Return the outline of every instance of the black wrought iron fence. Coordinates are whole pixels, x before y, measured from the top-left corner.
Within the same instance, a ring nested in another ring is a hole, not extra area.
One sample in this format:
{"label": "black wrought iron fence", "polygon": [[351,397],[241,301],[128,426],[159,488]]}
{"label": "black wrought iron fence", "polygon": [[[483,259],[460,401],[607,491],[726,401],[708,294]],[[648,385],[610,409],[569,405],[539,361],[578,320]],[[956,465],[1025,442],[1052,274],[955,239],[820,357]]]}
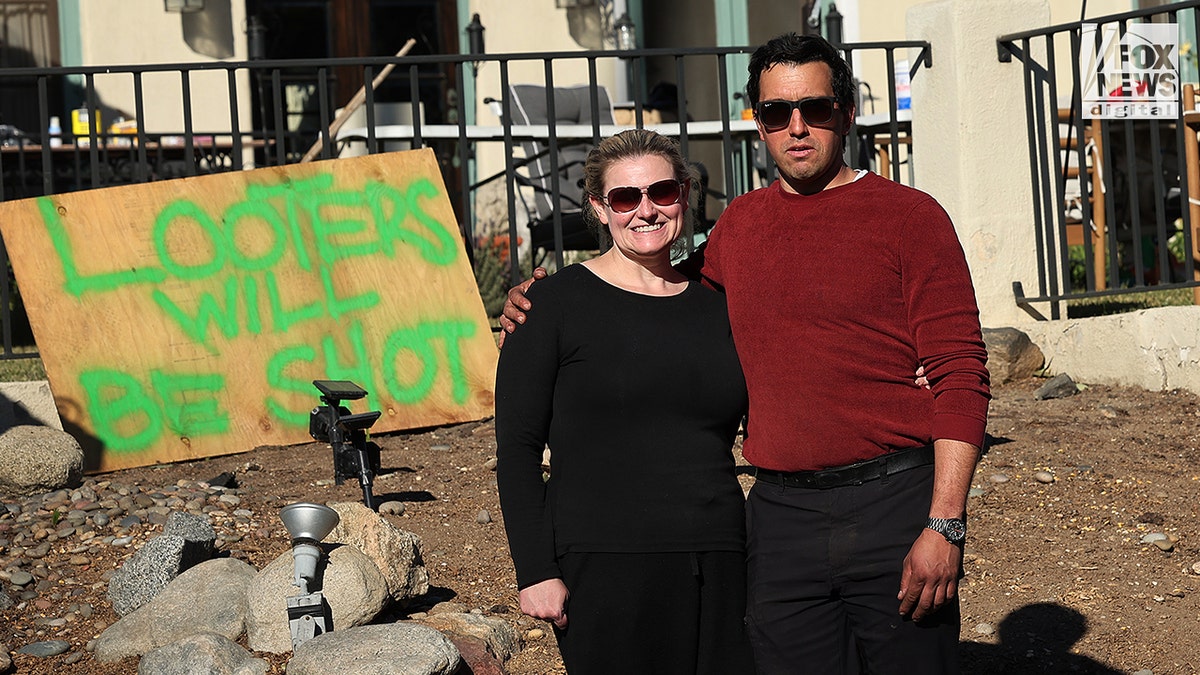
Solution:
{"label": "black wrought iron fence", "polygon": [[[685,155],[697,166],[705,193],[699,204],[701,227],[707,227],[730,198],[775,179],[774,166],[759,144],[753,119],[739,108],[745,73],[727,66],[752,48],[722,48],[395,57],[89,67],[0,69],[0,92],[35,101],[36,116],[12,126],[0,141],[0,201],[294,163],[319,144],[317,159],[429,146],[435,152],[469,252],[495,245],[502,234],[507,281],[517,279],[531,247],[540,247],[561,266],[564,252],[575,246],[570,209],[561,206],[572,187],[565,150],[591,144],[623,127],[649,127],[678,137]],[[932,64],[929,44],[922,42],[842,44],[848,54],[881,54],[886,64],[888,94],[882,111],[862,110],[849,149],[850,163],[901,179],[914,157],[909,115],[896,95],[894,68],[899,50],[912,54],[910,75]],[[24,312],[2,244],[0,260],[10,271],[0,277],[3,359],[36,356],[36,351],[15,352]],[[343,77],[370,84],[387,65],[395,68],[383,86],[365,85],[365,101],[359,117],[331,133],[340,102],[333,99]],[[494,188],[502,208],[489,214],[479,195]],[[610,91],[601,84],[600,72],[624,82],[624,92]],[[573,110],[565,110],[561,92],[571,89],[579,95]],[[532,89],[541,93],[520,102],[514,92]],[[553,207],[540,213],[534,204],[539,196]]]}
{"label": "black wrought iron fence", "polygon": [[[1198,205],[1195,173],[1189,181],[1188,162],[1195,163],[1196,128],[1185,123],[1183,110],[1195,105],[1178,79],[1151,82],[1129,73],[1107,81],[1097,80],[1096,53],[1107,46],[1106,29],[1119,40],[1134,23],[1177,23],[1177,44],[1187,44],[1184,34],[1196,35],[1198,0],[1133,11],[997,37],[999,60],[1018,61],[1023,69],[1038,273],[1037,290],[1013,282],[1017,303],[1051,302],[1051,318],[1059,318],[1063,300],[1200,286],[1197,254]],[[1174,87],[1176,112],[1166,118],[1134,118],[1150,111],[1121,104],[1102,110],[1087,100],[1098,87],[1107,95],[1145,98],[1145,87]],[[1181,63],[1164,64],[1185,73]]]}

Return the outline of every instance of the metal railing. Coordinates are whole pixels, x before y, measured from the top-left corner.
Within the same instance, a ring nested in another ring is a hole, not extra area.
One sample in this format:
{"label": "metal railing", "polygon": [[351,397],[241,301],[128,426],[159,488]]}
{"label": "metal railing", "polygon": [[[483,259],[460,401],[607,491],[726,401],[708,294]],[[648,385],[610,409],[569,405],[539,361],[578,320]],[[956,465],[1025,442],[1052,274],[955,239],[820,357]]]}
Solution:
{"label": "metal railing", "polygon": [[[478,244],[479,192],[476,108],[467,101],[498,95],[500,132],[490,140],[501,152],[509,278],[519,278],[519,242],[527,233],[529,216],[521,207],[528,180],[521,180],[526,149],[514,129],[512,103],[504,93],[515,82],[540,84],[550,92],[566,78],[558,72],[569,63],[581,64],[590,94],[591,144],[601,140],[599,74],[601,67],[618,68],[628,76],[627,124],[655,128],[661,117],[681,120],[675,132],[688,159],[713,165],[708,202],[718,209],[737,195],[775,179],[775,169],[740,110],[732,109],[744,81],[729,82],[726,61],[753,50],[752,47],[393,57],[56,68],[0,69],[0,93],[35,98],[38,118],[26,124],[39,129],[0,139],[0,201],[298,162],[316,140],[322,144],[318,159],[334,159],[345,147],[346,139],[329,135],[337,104],[333,99],[340,77],[368,83],[389,63],[396,69],[379,88],[366,86],[362,143],[369,153],[385,152],[399,140],[412,147],[434,149],[469,252]],[[907,122],[899,119],[893,71],[897,50],[919,50],[910,72],[932,65],[928,42],[841,44],[846,53],[883,52],[887,65],[888,108],[868,135],[852,134],[849,156],[851,164],[901,175],[901,161],[911,162],[914,150]],[[3,358],[25,358],[36,352],[14,352],[14,315],[22,313],[5,249],[0,244],[0,261],[10,272],[0,276]],[[90,123],[78,137],[71,132],[68,108],[98,110],[105,125],[117,115],[129,115],[137,124],[121,134]],[[378,103],[409,108],[408,134],[402,138],[382,133],[392,128],[377,118]],[[557,176],[559,151],[568,141],[559,139],[552,95],[547,93],[546,156]],[[152,129],[145,124],[149,99],[177,101],[179,116]],[[649,97],[648,77],[675,85],[676,96],[667,107]],[[562,219],[556,212],[553,221],[555,263],[562,265]],[[53,115],[62,119],[63,136],[56,138],[45,132]],[[556,200],[563,186],[552,180],[550,190]],[[530,82],[530,62],[542,75]],[[200,99],[209,103],[199,123]],[[213,108],[225,111],[214,123]]]}
{"label": "metal railing", "polygon": [[[1018,60],[1023,68],[1038,276],[1037,290],[1025,289],[1020,282],[1013,282],[1017,303],[1028,309],[1033,302],[1051,302],[1051,318],[1061,317],[1061,301],[1200,286],[1196,268],[1193,218],[1188,207],[1187,144],[1196,144],[1196,132],[1185,125],[1181,115],[1173,119],[1087,119],[1084,115],[1084,80],[1097,74],[1081,71],[1080,54],[1098,49],[1104,26],[1114,26],[1123,37],[1131,21],[1166,22],[1196,26],[1197,0],[1005,35],[996,38],[1000,61]],[[1086,24],[1097,24],[1094,43],[1084,44]]]}

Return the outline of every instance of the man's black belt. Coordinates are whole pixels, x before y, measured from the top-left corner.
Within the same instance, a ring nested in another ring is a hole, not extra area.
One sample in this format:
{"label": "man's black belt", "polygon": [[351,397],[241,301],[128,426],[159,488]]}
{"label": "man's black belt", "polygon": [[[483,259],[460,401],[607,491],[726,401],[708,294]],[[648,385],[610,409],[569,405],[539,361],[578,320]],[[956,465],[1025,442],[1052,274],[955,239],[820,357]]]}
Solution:
{"label": "man's black belt", "polygon": [[789,487],[824,489],[862,484],[911,469],[931,464],[934,460],[934,449],[932,445],[925,445],[896,451],[868,460],[849,465],[812,471],[783,472],[760,468],[756,469],[756,479],[767,483]]}

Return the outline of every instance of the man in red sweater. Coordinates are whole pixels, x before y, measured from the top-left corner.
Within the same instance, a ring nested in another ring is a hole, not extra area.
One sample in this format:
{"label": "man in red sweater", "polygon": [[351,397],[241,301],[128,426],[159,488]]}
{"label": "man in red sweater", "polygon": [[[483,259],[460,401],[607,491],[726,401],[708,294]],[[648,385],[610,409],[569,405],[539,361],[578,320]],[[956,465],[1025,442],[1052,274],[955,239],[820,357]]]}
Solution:
{"label": "man in red sweater", "polygon": [[[957,583],[961,568],[967,494],[983,440],[989,394],[986,358],[969,271],[950,218],[931,196],[844,164],[844,143],[855,115],[853,74],[836,49],[820,38],[790,34],[771,40],[752,55],[747,89],[761,136],[780,171],[778,182],[735,199],[722,215],[703,252],[702,278],[726,294],[731,325],[751,400],[743,456],[757,468],[757,480],[747,500],[749,602],[746,616],[759,673],[800,673],[956,673],[959,626]],[[910,372],[922,365],[931,388],[913,387]],[[520,311],[506,304],[507,319],[517,319]],[[514,292],[513,300],[528,308],[524,297]]]}
{"label": "man in red sweater", "polygon": [[[868,672],[956,673],[959,620],[956,593],[961,564],[967,494],[983,440],[989,394],[986,358],[969,271],[950,219],[931,196],[847,166],[841,157],[855,112],[852,74],[836,50],[822,39],[791,34],[771,40],[752,55],[747,93],[754,106],[760,135],[778,167],[781,178],[769,187],[738,197],[723,214],[706,247],[702,276],[726,292],[731,324],[751,397],[744,457],[759,469],[748,501],[749,627],[760,672],[845,672],[854,668],[841,647],[851,635]],[[932,389],[913,388],[908,374],[922,364]]]}

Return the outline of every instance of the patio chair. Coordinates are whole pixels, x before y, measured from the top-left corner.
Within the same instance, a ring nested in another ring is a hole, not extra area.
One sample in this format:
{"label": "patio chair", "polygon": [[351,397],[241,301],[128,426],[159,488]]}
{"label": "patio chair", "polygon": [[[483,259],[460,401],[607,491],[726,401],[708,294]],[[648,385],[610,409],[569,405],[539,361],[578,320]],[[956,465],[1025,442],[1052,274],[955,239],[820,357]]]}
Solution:
{"label": "patio chair", "polygon": [[[584,164],[592,143],[560,138],[558,145],[557,170],[558,186],[555,192],[548,143],[542,140],[521,142],[525,157],[522,163],[524,171],[517,180],[527,188],[521,197],[528,214],[531,250],[535,264],[540,264],[549,253],[555,250],[554,227],[554,213],[560,214],[562,225],[562,250],[599,250],[599,243],[584,221],[582,212],[584,196],[582,183]],[[587,86],[555,87],[553,93],[555,125],[593,125],[592,90]],[[514,125],[550,124],[546,88],[539,85],[511,85],[510,90],[510,109]],[[601,126],[614,124],[612,104],[606,89],[598,86],[596,90],[597,118]]]}

